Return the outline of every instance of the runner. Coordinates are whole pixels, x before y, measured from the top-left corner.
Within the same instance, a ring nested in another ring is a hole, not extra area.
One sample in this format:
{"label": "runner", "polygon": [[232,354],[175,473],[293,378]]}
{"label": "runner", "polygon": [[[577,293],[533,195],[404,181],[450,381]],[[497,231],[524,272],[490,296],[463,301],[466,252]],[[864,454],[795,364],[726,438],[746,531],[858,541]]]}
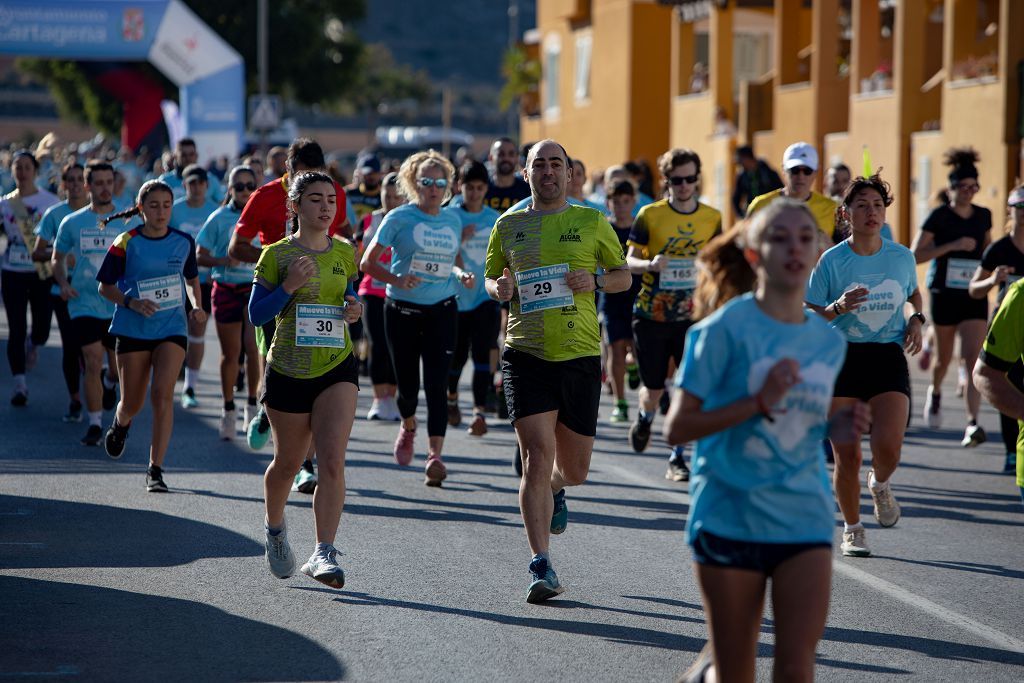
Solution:
{"label": "runner", "polygon": [[[982,395],[1001,413],[1017,419],[1019,428],[1024,432],[1024,396],[1015,380],[1009,376],[1015,366],[1024,362],[1024,289],[1024,285],[1019,281],[1010,285],[994,317],[973,373],[973,382]],[[1016,483],[1024,504],[1024,444],[1019,436],[1015,452]]]}
{"label": "runner", "polygon": [[[786,199],[774,202],[749,223],[745,236],[745,253],[758,275],[756,293],[741,295],[689,329],[684,362],[676,381],[678,388],[664,430],[670,444],[697,441],[687,531],[707,616],[710,641],[684,680],[753,681],[767,581],[770,577],[775,630],[774,679],[813,680],[816,645],[824,630],[829,604],[834,504],[827,483],[827,473],[820,444],[829,429],[829,399],[845,353],[841,335],[803,307],[806,282],[819,252],[815,217],[802,202]],[[855,411],[846,411],[831,430],[837,440],[859,439],[870,411],[860,403]]]}
{"label": "runner", "polygon": [[[257,263],[261,249],[252,245],[253,240],[258,237],[262,247],[272,244],[286,237],[288,184],[290,176],[303,171],[325,171],[326,163],[321,146],[310,138],[298,138],[289,146],[286,162],[289,172],[285,176],[259,187],[244,207],[229,244],[228,256],[242,262]],[[270,424],[263,405],[247,427],[248,446],[255,451],[263,448],[270,436]],[[294,490],[308,494],[313,494],[317,482],[311,452],[295,479]],[[345,213],[341,208],[345,202],[345,191],[336,184],[339,209],[335,214],[329,233],[332,237],[338,234],[348,236],[352,232]],[[272,322],[256,330],[256,340],[261,352],[261,365],[265,365],[265,354],[274,330]]]}
{"label": "runner", "polygon": [[300,571],[333,588],[344,587],[344,573],[338,565],[334,545],[345,496],[344,459],[355,414],[358,386],[358,369],[347,327],[361,316],[361,307],[349,283],[357,277],[352,244],[328,237],[329,229],[339,209],[337,185],[323,172],[293,173],[287,201],[292,215],[288,237],[263,249],[256,272],[248,314],[258,326],[276,317],[275,331],[267,357],[267,368],[261,400],[266,407],[274,434],[274,457],[264,476],[265,497],[266,559],[272,576],[286,578],[295,572],[295,560],[287,540],[285,511],[290,485],[305,456],[311,439],[320,462],[320,481],[312,500],[317,547]]}
{"label": "runner", "polygon": [[[442,202],[448,198],[455,169],[445,157],[432,150],[415,154],[406,159],[399,172],[399,190],[411,203],[392,210],[384,219],[362,257],[361,268],[363,272],[386,284],[387,297],[384,310],[385,331],[398,385],[397,401],[402,421],[393,452],[397,464],[407,467],[413,460],[417,419],[415,415],[420,387],[420,362],[422,357],[424,392],[427,404],[428,453],[425,471],[425,484],[439,487],[448,474],[441,456],[447,426],[446,385],[456,341],[458,283],[471,290],[475,276],[457,265],[461,227],[456,217],[441,209]],[[389,269],[380,264],[381,257],[390,246],[392,256]]]}
{"label": "runner", "polygon": [[488,158],[493,170],[486,198],[485,204],[500,214],[507,210],[515,203],[530,196],[531,192],[530,188],[526,181],[517,174],[519,155],[515,144],[509,137],[500,137],[493,142],[490,149]]}
{"label": "runner", "polygon": [[[913,254],[906,247],[880,237],[886,209],[893,202],[889,186],[877,175],[854,178],[843,195],[842,212],[851,227],[851,236],[825,252],[812,273],[807,290],[807,305],[843,332],[847,342],[846,359],[833,390],[833,413],[864,401],[870,406],[873,417],[871,436],[872,467],[867,473],[867,484],[873,501],[875,518],[881,527],[893,527],[900,518],[900,508],[892,492],[891,481],[899,463],[911,403],[909,373],[904,351],[915,355],[921,348],[924,319]],[[865,529],[860,519],[860,471],[862,459],[860,440],[848,443],[832,442],[835,459],[834,484],[837,501],[844,520],[842,555],[860,557],[870,556]],[[915,311],[907,322],[904,317],[905,303]]]}
{"label": "runner", "polygon": [[836,204],[842,203],[846,189],[849,185],[851,181],[852,175],[848,166],[841,162],[831,164],[826,173],[825,187],[827,196],[833,200]]}
{"label": "runner", "polygon": [[485,414],[488,394],[493,383],[492,351],[496,350],[500,319],[500,306],[488,296],[484,284],[484,270],[486,254],[491,231],[499,213],[484,204],[488,181],[487,168],[481,162],[467,161],[460,170],[462,204],[457,207],[443,209],[458,219],[460,226],[461,244],[459,253],[464,268],[473,274],[475,282],[471,290],[458,292],[458,331],[454,354],[448,378],[448,425],[457,426],[462,422],[458,399],[458,387],[462,372],[472,349],[473,373],[472,377],[473,419],[467,430],[470,435],[482,437],[488,430]]}
{"label": "runner", "polygon": [[[85,184],[83,166],[76,162],[67,162],[61,171],[61,184],[66,200],[47,209],[35,230],[37,237],[32,257],[35,262],[50,262],[53,253],[52,245],[55,241],[60,222],[68,215],[88,205],[90,200]],[[61,336],[62,352],[62,370],[69,397],[69,407],[62,420],[66,422],[81,422],[83,406],[80,393],[81,351],[76,341],[68,311],[68,304],[60,295],[60,286],[54,283],[51,292],[51,303]],[[104,409],[113,409],[112,405]]]}
{"label": "runner", "polygon": [[[625,391],[626,376],[628,372],[631,389],[639,387],[639,377],[635,362],[627,364],[628,357],[633,352],[632,310],[641,285],[641,278],[633,274],[630,287],[626,291],[612,294],[605,293],[600,300],[600,309],[603,317],[605,341],[607,349],[606,374],[611,383],[616,402],[610,421],[614,423],[630,423],[628,402]],[[621,180],[608,190],[606,197],[607,211],[613,228],[623,249],[627,248],[628,237],[633,226],[633,213],[636,202],[636,189],[631,181]],[[632,384],[635,375],[637,385]]]}
{"label": "runner", "polygon": [[[384,329],[384,307],[386,295],[385,283],[364,274],[357,293],[362,297],[365,314],[366,331],[369,344],[369,368],[374,397],[366,418],[370,420],[380,420],[399,421],[401,417],[396,401],[397,383]],[[382,220],[389,212],[406,202],[398,190],[398,173],[389,173],[382,181],[381,207],[364,217],[362,234],[359,243],[362,247],[359,255],[371,241]],[[391,260],[391,250],[386,248],[379,261],[383,267],[388,268]]]}
{"label": "runner", "polygon": [[228,203],[214,211],[202,227],[197,238],[198,254],[197,259],[199,267],[212,267],[212,309],[221,350],[220,371],[222,395],[224,403],[219,432],[220,439],[229,440],[235,438],[237,427],[237,412],[234,400],[235,388],[239,370],[240,355],[244,347],[248,392],[248,397],[243,413],[245,426],[257,414],[257,391],[260,380],[260,356],[256,345],[254,328],[248,317],[247,306],[253,282],[253,269],[250,265],[236,261],[227,255],[228,245],[236,224],[249,197],[257,188],[255,173],[249,167],[237,166],[231,170],[228,180]]}
{"label": "runner", "polygon": [[[187,319],[205,320],[205,313],[200,306],[201,296],[195,244],[189,235],[169,227],[174,197],[169,186],[159,181],[149,181],[140,188],[137,206],[106,218],[105,223],[142,214],[143,224],[118,235],[107,252],[97,276],[100,293],[116,305],[109,331],[116,339],[116,353],[122,393],[112,423],[105,436],[105,450],[111,458],[118,459],[123,455],[132,419],[141,411],[152,374],[150,398],[153,420],[146,484],[148,492],[168,492],[163,477],[163,465],[173,426],[173,410],[175,382],[186,354]],[[187,310],[184,301],[193,307]],[[190,296],[186,298],[186,283]]]}
{"label": "runner", "polygon": [[732,202],[736,218],[744,218],[749,202],[760,195],[783,187],[783,183],[777,172],[762,159],[757,158],[752,147],[748,145],[744,145],[737,148],[735,154],[735,162],[740,168],[734,182],[734,190],[732,196]]}
{"label": "runner", "polygon": [[[201,229],[212,213],[218,209],[217,204],[208,198],[209,177],[207,171],[195,163],[183,169],[182,178],[186,192],[184,197],[175,201],[173,206],[170,227],[184,232],[196,240]],[[212,309],[212,283],[210,277],[210,268],[200,264],[199,276],[202,294],[202,307],[206,315],[202,323],[189,320],[188,349],[186,356],[184,381],[181,402],[182,407],[189,409],[197,407],[199,403],[195,396],[195,389],[198,384],[200,370],[205,349],[206,323]]]}
{"label": "runner", "polygon": [[[979,267],[983,253],[990,241],[991,214],[988,209],[971,203],[979,188],[976,164],[979,159],[977,152],[970,148],[954,148],[946,152],[945,162],[951,168],[949,179],[950,205],[935,208],[926,220],[911,247],[918,264],[932,261],[927,278],[927,285],[931,293],[931,316],[934,328],[935,350],[931,382],[925,399],[924,418],[930,428],[939,429],[942,423],[941,400],[941,385],[952,359],[955,339],[959,335],[961,356],[967,368],[973,368],[986,333],[988,305],[986,300],[972,298],[968,290],[971,279]],[[980,408],[980,395],[972,383],[968,383],[965,393],[967,424],[961,446],[974,447],[988,440],[984,430],[977,422]]]}
{"label": "runner", "polygon": [[357,224],[373,211],[381,208],[381,166],[379,158],[373,154],[364,154],[359,157],[356,164],[358,181],[346,188],[346,194],[355,213],[352,219]]}
{"label": "runner", "polygon": [[[48,263],[34,262],[32,256],[33,234],[46,209],[59,202],[56,196],[37,187],[36,180],[39,164],[35,157],[26,150],[19,150],[13,154],[12,165],[16,188],[0,200],[0,220],[7,244],[0,267],[0,293],[3,299],[8,326],[7,357],[13,380],[12,406],[24,407],[28,400],[27,372],[33,368],[38,358],[38,347],[44,346],[49,336],[51,320],[51,270]],[[29,336],[27,317],[29,308],[32,312],[32,330]]]}
{"label": "runner", "polygon": [[[87,206],[70,214],[61,221],[54,240],[51,263],[60,298],[65,303],[72,333],[76,380],[78,374],[77,359],[82,358],[84,368],[85,402],[89,425],[80,443],[87,446],[98,446],[103,437],[103,410],[114,410],[116,403],[116,381],[113,376],[117,367],[114,355],[114,339],[108,332],[115,307],[101,295],[93,283],[116,234],[113,229],[107,230],[105,220],[116,210],[113,203],[114,169],[106,162],[90,161],[85,168],[84,177],[90,201]],[[68,273],[68,256],[73,260],[72,271]]]}
{"label": "runner", "polygon": [[836,204],[832,199],[817,192],[812,189],[819,166],[818,154],[813,146],[805,142],[798,142],[791,145],[785,150],[783,158],[784,184],[782,188],[754,197],[747,208],[746,217],[750,218],[757,212],[779,197],[789,197],[805,202],[814,215],[818,226],[823,235],[822,242],[825,248],[832,246],[832,237],[835,230],[835,216]]}
{"label": "runner", "polygon": [[[173,168],[161,174],[158,178],[173,190],[175,201],[186,196],[186,188],[184,180],[184,170],[190,166],[198,163],[198,154],[195,142],[192,138],[181,138],[175,146],[173,157]],[[208,198],[215,203],[219,203],[223,196],[219,182],[208,183],[207,192]]]}
{"label": "runner", "polygon": [[[641,381],[638,416],[629,429],[630,444],[635,452],[643,452],[648,445],[652,425],[672,362],[677,366],[682,362],[686,332],[692,323],[692,299],[697,273],[695,261],[700,250],[721,231],[721,216],[718,211],[698,201],[701,162],[699,156],[691,150],[675,148],[666,152],[658,160],[659,169],[669,190],[669,196],[642,209],[629,234],[627,259],[631,272],[641,276],[641,288],[633,308],[633,343]],[[679,443],[670,450],[666,479],[682,482],[690,478],[683,451],[683,445]]]}
{"label": "runner", "polygon": [[[567,205],[566,186],[571,167],[564,147],[550,138],[531,147],[524,172],[531,188],[532,200],[530,208],[501,216],[491,233],[485,268],[487,292],[494,300],[512,302],[502,361],[503,389],[522,455],[524,474],[520,483],[519,501],[532,557],[528,568],[533,577],[526,596],[529,603],[541,602],[563,592],[550,558],[550,535],[564,533],[568,518],[564,488],[582,484],[587,478],[596,429],[601,390],[600,335],[593,292],[603,290],[612,293],[628,290],[631,280],[618,238],[604,216],[592,209]],[[602,275],[595,274],[600,266],[608,271]]]}
{"label": "runner", "polygon": [[[1024,276],[1024,186],[1020,186],[1011,192],[1007,200],[1009,224],[1007,235],[993,243],[985,250],[981,262],[969,286],[969,293],[973,298],[985,299],[992,287],[999,286],[997,308],[1006,296],[1009,286]],[[1016,418],[1000,412],[1001,431],[1006,453],[1004,472],[1015,472],[1016,453],[1019,430]],[[1018,391],[1024,392],[1024,364],[1018,359],[1007,372],[1007,378]]]}

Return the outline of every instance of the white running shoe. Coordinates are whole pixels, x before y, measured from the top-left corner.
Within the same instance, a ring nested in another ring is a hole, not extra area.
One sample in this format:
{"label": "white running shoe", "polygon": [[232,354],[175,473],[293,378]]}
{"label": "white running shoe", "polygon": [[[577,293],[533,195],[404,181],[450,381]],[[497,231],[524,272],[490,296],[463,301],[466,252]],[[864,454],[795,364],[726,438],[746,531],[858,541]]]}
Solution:
{"label": "white running shoe", "polygon": [[876,488],[877,484],[872,470],[868,471],[867,482],[874,505],[874,515],[880,526],[885,527],[892,527],[897,523],[900,517],[900,508],[891,491],[891,485],[887,485],[881,488]]}
{"label": "white running shoe", "polygon": [[400,411],[397,405],[397,400],[393,395],[383,400],[382,405],[386,412],[382,414],[382,418],[391,421],[401,421],[401,416]]}
{"label": "white running shoe", "polygon": [[237,409],[223,411],[220,421],[219,435],[222,440],[231,440],[236,436]]}
{"label": "white running shoe", "polygon": [[867,557],[872,554],[866,542],[866,530],[862,527],[848,532],[844,532],[841,547],[841,551],[844,556],[857,557]]}
{"label": "white running shoe", "polygon": [[372,402],[371,406],[368,411],[366,417],[367,421],[376,421],[384,419],[384,410],[382,405],[382,401],[375,398]]}
{"label": "white running shoe", "polygon": [[277,535],[271,535],[269,530],[265,530],[265,558],[272,576],[282,579],[287,578],[295,573],[295,559],[287,539],[286,523],[282,522],[282,531]]}
{"label": "white running shoe", "polygon": [[923,419],[930,429],[940,429],[942,424],[941,401],[941,394],[937,394],[933,393],[934,387],[930,385],[927,390],[923,413]]}
{"label": "white running shoe", "polygon": [[338,551],[332,546],[328,546],[325,552],[316,551],[301,568],[301,572],[322,583],[334,588],[340,589],[344,586],[345,580],[344,572],[338,564],[336,558]]}
{"label": "white running shoe", "polygon": [[967,448],[975,447],[987,441],[987,435],[980,425],[975,424],[967,426],[961,444],[962,447]]}
{"label": "white running shoe", "polygon": [[258,406],[251,406],[246,403],[243,407],[243,425],[247,428],[252,419],[256,414],[258,410]]}

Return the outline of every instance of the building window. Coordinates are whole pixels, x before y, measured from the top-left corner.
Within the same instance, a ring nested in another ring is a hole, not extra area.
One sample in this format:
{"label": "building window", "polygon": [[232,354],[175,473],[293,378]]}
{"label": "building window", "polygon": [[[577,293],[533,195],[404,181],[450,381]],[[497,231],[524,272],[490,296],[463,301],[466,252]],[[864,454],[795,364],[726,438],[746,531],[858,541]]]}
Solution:
{"label": "building window", "polygon": [[560,78],[561,44],[556,34],[547,39],[544,46],[543,75],[544,86],[543,91],[543,105],[545,114],[549,116],[558,116],[560,112]]}
{"label": "building window", "polygon": [[574,86],[574,98],[577,103],[585,103],[590,100],[591,92],[590,86],[591,78],[592,35],[589,31],[578,34],[576,38]]}

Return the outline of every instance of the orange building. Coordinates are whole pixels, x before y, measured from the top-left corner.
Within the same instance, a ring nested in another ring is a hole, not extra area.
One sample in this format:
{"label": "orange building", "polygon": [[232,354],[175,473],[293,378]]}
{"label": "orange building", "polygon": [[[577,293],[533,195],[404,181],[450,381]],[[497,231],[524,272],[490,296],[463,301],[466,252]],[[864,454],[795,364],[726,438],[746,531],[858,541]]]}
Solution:
{"label": "orange building", "polygon": [[[972,145],[980,152],[981,191],[975,201],[1004,217],[1005,196],[1021,176],[1022,94],[1018,70],[1024,59],[1024,42],[1018,38],[1024,23],[1024,0],[550,0],[538,0],[538,54],[542,61],[540,114],[522,117],[523,140],[553,135],[590,165],[605,165],[640,156],[652,159],[669,146],[693,147],[702,157],[704,198],[732,219],[730,200],[735,173],[732,155],[737,144],[753,144],[756,153],[778,168],[784,147],[800,139],[818,146],[824,171],[829,163],[843,161],[859,174],[866,150],[873,168],[881,167],[897,198],[888,217],[900,242],[908,243],[930,209],[932,197],[946,182],[941,156],[949,146]],[[586,43],[591,100],[577,99],[581,35]]]}

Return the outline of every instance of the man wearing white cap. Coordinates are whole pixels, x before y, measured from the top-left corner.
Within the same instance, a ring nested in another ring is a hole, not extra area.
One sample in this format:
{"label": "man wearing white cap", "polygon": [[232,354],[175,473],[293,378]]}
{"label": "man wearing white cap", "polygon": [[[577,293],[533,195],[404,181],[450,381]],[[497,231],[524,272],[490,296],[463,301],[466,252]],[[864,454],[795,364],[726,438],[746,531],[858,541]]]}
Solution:
{"label": "man wearing white cap", "polygon": [[748,206],[746,215],[748,219],[780,196],[804,201],[815,217],[819,228],[829,240],[826,244],[831,245],[831,240],[835,227],[835,214],[836,204],[832,199],[813,190],[813,185],[819,166],[818,154],[814,146],[805,142],[798,142],[791,145],[786,149],[783,157],[784,187],[761,195],[753,199]]}

